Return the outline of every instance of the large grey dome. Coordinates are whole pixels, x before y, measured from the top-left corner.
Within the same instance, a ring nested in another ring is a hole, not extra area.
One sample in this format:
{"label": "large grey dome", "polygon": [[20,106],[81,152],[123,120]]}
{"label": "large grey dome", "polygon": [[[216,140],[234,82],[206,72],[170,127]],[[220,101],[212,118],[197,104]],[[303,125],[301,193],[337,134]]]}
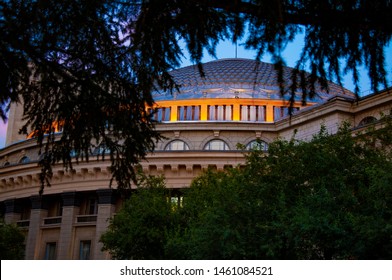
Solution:
{"label": "large grey dome", "polygon": [[[201,77],[198,67],[194,65],[174,70],[170,72],[177,84],[180,84],[180,92],[173,94],[162,92],[155,92],[153,95],[155,100],[190,99],[207,97],[210,98],[231,98],[235,97],[244,98],[281,99],[279,91],[279,86],[277,82],[277,72],[274,68],[273,64],[247,59],[222,59],[209,62],[203,64],[203,69],[205,76]],[[318,95],[313,101],[320,101],[328,98],[332,95],[344,94],[353,96],[353,93],[343,88],[336,84],[329,82],[329,93],[319,90]],[[284,79],[290,82],[291,72],[292,68],[284,67]],[[301,92],[298,92],[298,99],[301,99]]]}

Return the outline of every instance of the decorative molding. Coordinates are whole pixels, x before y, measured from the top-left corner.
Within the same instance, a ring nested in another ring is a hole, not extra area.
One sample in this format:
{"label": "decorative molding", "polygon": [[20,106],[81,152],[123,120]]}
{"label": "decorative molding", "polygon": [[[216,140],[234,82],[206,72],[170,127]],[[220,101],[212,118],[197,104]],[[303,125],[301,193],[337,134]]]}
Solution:
{"label": "decorative molding", "polygon": [[163,173],[164,171],[164,166],[162,165],[156,165],[157,171],[159,173]]}
{"label": "decorative molding", "polygon": [[173,165],[169,165],[171,166],[171,170],[176,173],[178,172],[179,168],[177,164],[171,164]]}

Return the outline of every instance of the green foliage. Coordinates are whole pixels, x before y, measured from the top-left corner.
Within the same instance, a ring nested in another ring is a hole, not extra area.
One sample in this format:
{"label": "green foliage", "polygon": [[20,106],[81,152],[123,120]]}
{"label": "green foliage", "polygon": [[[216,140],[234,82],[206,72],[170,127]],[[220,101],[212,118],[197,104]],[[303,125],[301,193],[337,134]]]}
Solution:
{"label": "green foliage", "polygon": [[25,237],[21,231],[16,225],[10,224],[5,224],[4,221],[0,221],[0,260],[19,260],[24,259],[25,243],[24,245]]}
{"label": "green foliage", "polygon": [[164,259],[164,245],[166,242],[166,232],[174,226],[176,214],[171,203],[168,190],[165,188],[164,179],[160,177],[146,176],[139,172],[138,177],[139,186],[136,192],[132,194],[130,198],[126,200],[120,211],[111,219],[108,231],[102,235],[100,240],[104,245],[102,250],[108,250],[115,259]]}
{"label": "green foliage", "polygon": [[[167,252],[171,257],[190,259],[390,259],[392,255],[392,243],[390,238],[392,234],[392,188],[392,167],[391,158],[388,153],[351,136],[351,131],[345,124],[336,135],[328,135],[324,128],[309,142],[279,140],[271,144],[267,155],[259,151],[253,151],[247,156],[248,164],[243,168],[237,168],[223,172],[207,172],[195,180],[187,194],[182,212],[187,220],[187,225],[172,235],[166,247]],[[384,128],[391,132],[391,126]]]}
{"label": "green foliage", "polygon": [[[142,176],[141,187],[112,221],[109,230],[102,238],[106,248],[117,258],[164,259],[390,259],[392,255],[392,188],[392,159],[390,155],[391,142],[384,137],[382,142],[377,140],[378,134],[369,130],[365,135],[354,137],[348,125],[344,124],[335,135],[329,135],[324,127],[309,142],[279,139],[269,145],[268,154],[256,149],[247,153],[247,165],[222,171],[208,170],[194,180],[190,188],[185,191],[182,207],[174,209],[167,198],[168,192],[160,178]],[[392,133],[391,123],[385,122],[382,129],[385,136]]]}
{"label": "green foliage", "polygon": [[[219,41],[226,39],[234,41],[245,36],[245,46],[258,52],[257,59],[261,59],[264,54],[271,54],[275,63],[282,95],[293,102],[296,92],[302,92],[304,101],[315,94],[316,90],[327,86],[326,80],[335,78],[339,83],[343,74],[351,73],[358,93],[358,65],[368,69],[374,92],[381,86],[387,87],[384,50],[391,40],[392,24],[387,20],[392,14],[392,1],[353,1],[327,0],[287,1],[254,0],[250,1],[192,0],[187,1],[135,0],[124,1],[100,0],[93,1],[75,0],[57,1],[53,0],[0,1],[0,117],[6,119],[6,113],[2,106],[11,102],[23,102],[26,126],[22,129],[25,133],[29,127],[35,132],[43,153],[41,182],[48,184],[52,174],[51,165],[62,161],[66,168],[72,168],[70,153],[75,152],[77,160],[87,160],[92,149],[104,145],[110,152],[111,166],[113,177],[120,188],[128,188],[135,177],[134,165],[154,148],[159,136],[145,107],[153,103],[151,92],[158,88],[171,91],[177,87],[168,72],[179,66],[186,50],[190,53],[191,60],[199,65],[201,75],[203,71],[200,63],[205,50],[214,55]],[[303,50],[289,81],[283,75],[284,60],[281,55],[282,49],[300,33],[306,34]],[[60,136],[55,134],[52,123],[61,123],[64,131]],[[310,75],[303,71],[310,66]]]}
{"label": "green foliage", "polygon": [[[190,189],[185,194],[184,205],[180,212],[187,223],[181,230],[174,233],[169,239],[166,250],[169,257],[179,259],[237,259],[252,258],[254,243],[245,240],[255,240],[253,230],[249,231],[250,225],[253,221],[253,215],[248,206],[245,197],[251,197],[251,187],[238,169],[232,169],[226,172],[214,172],[210,170],[199,177],[193,182]],[[249,188],[244,188],[244,186],[249,186]]]}

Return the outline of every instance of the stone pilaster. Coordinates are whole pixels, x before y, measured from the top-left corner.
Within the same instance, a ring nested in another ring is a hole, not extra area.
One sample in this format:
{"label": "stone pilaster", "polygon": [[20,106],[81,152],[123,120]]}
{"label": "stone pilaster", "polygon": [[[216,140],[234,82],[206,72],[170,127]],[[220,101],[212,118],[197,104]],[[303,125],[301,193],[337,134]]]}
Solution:
{"label": "stone pilaster", "polygon": [[63,201],[62,216],[60,235],[58,245],[58,252],[57,259],[63,260],[72,259],[72,251],[74,239],[74,224],[76,217],[79,213],[80,204],[80,200],[79,195],[75,192],[71,192],[67,193],[63,193],[62,196]]}
{"label": "stone pilaster", "polygon": [[107,229],[109,224],[109,220],[115,212],[115,200],[116,198],[114,190],[110,189],[103,189],[97,190],[98,200],[98,208],[96,230],[95,243],[95,247],[93,253],[93,259],[97,260],[108,259],[111,257],[108,253],[101,250],[103,245],[101,242],[99,242],[101,236]]}
{"label": "stone pilaster", "polygon": [[39,195],[30,197],[32,206],[31,210],[29,228],[26,243],[26,256],[25,254],[27,260],[38,259],[39,257],[39,251],[41,240],[41,226],[45,217],[47,217],[48,210],[43,196],[37,196]]}

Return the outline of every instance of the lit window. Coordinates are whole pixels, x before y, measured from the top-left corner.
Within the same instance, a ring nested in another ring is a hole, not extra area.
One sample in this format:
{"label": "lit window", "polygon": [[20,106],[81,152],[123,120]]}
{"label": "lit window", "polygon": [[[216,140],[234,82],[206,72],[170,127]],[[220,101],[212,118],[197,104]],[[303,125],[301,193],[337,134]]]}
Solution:
{"label": "lit window", "polygon": [[183,205],[183,196],[179,195],[174,196],[170,197],[170,201],[172,206],[173,211],[175,209],[181,208]]}
{"label": "lit window", "polygon": [[231,105],[210,105],[212,106],[208,106],[208,120],[222,121],[233,120],[232,107]]}
{"label": "lit window", "polygon": [[160,122],[165,121],[170,121],[171,108],[169,107],[159,107],[161,108],[156,108],[154,112],[154,110],[151,110],[151,113],[153,113],[153,120]]}
{"label": "lit window", "polygon": [[241,116],[241,121],[265,121],[265,115],[266,107],[264,106],[254,106],[242,105],[241,108],[240,112]]}
{"label": "lit window", "polygon": [[246,149],[247,150],[252,150],[267,151],[268,149],[268,144],[266,142],[259,140],[254,140],[247,144]]}
{"label": "lit window", "polygon": [[48,242],[50,243],[46,243],[45,255],[45,259],[48,260],[55,260],[56,258],[56,242]]}
{"label": "lit window", "polygon": [[200,106],[179,106],[178,108],[177,119],[180,121],[189,121],[200,120]]}
{"label": "lit window", "polygon": [[189,150],[189,146],[183,141],[179,140],[175,140],[171,142],[165,147],[166,152],[167,151],[178,151]]}
{"label": "lit window", "polygon": [[88,260],[90,259],[91,247],[91,241],[89,240],[83,240],[85,241],[80,241],[79,255],[79,259],[82,260]]}
{"label": "lit window", "polygon": [[224,141],[220,140],[211,140],[205,145],[204,150],[229,150],[229,147]]}

